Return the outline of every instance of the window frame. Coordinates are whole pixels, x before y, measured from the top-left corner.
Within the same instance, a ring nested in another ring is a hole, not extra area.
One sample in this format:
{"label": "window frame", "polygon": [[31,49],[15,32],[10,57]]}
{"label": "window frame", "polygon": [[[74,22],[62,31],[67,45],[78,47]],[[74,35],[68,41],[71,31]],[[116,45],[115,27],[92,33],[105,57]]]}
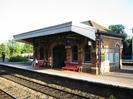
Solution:
{"label": "window frame", "polygon": [[[78,62],[78,46],[77,47],[76,45],[72,47],[72,62]],[[74,54],[76,53],[76,61],[74,58]],[[77,50],[75,53],[74,48],[74,47],[77,48],[76,50]]]}
{"label": "window frame", "polygon": [[[84,57],[83,55],[84,61],[84,63],[90,63],[91,61],[91,46],[87,45],[85,45],[83,50],[84,52]],[[88,59],[90,60],[86,60],[87,58],[85,57],[88,56],[88,55],[86,55],[86,51],[84,50],[87,50],[86,47],[90,48],[89,49],[88,48],[89,57]]]}

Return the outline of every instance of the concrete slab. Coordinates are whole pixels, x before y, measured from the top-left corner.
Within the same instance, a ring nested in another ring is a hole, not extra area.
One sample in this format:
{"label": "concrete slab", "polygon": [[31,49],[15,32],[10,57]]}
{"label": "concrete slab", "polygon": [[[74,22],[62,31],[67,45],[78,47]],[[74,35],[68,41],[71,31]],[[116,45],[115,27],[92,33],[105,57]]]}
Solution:
{"label": "concrete slab", "polygon": [[32,71],[43,73],[47,74],[60,76],[63,77],[71,78],[75,79],[88,81],[90,82],[94,82],[101,83],[103,84],[116,86],[129,88],[133,89],[133,66],[127,69],[125,69],[127,68],[123,66],[124,69],[123,69],[119,71],[107,73],[103,75],[95,75],[88,73],[76,72],[70,71],[58,70],[50,69],[46,69],[40,68],[42,69],[36,69],[29,65],[26,65],[14,63],[1,63],[0,61],[0,65],[4,65],[6,66],[18,68]]}

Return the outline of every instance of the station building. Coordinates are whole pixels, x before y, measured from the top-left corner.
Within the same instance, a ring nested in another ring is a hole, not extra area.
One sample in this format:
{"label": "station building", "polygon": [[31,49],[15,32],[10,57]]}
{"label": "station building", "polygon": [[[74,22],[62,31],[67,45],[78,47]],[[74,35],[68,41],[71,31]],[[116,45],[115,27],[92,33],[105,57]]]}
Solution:
{"label": "station building", "polygon": [[83,72],[88,72],[96,74],[103,74],[103,73],[112,71],[121,68],[122,46],[122,39],[121,35],[117,34],[106,28],[90,20],[78,23],[68,22],[61,24],[44,28],[16,35],[14,35],[14,39],[17,41],[24,42],[30,44],[32,44],[34,49],[34,58],[39,59],[37,60],[42,60],[46,59],[48,62],[48,66],[55,68],[61,69],[67,63],[71,63],[76,64],[81,68]]}

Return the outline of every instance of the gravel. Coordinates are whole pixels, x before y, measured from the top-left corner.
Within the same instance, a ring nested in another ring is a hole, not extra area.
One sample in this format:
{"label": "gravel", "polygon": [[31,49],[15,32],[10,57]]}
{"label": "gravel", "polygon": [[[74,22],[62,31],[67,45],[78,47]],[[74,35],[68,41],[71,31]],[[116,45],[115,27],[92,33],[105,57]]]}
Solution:
{"label": "gravel", "polygon": [[4,90],[12,95],[14,95],[16,98],[21,99],[52,99],[54,98],[41,93],[28,88],[18,84],[8,80],[0,77],[0,89]]}

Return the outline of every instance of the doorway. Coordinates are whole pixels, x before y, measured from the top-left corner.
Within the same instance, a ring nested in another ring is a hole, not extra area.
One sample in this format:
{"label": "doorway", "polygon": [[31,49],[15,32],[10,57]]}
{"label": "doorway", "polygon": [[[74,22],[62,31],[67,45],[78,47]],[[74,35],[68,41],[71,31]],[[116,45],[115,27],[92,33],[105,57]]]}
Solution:
{"label": "doorway", "polygon": [[64,66],[65,66],[66,54],[66,50],[64,45],[58,45],[54,47],[53,50],[53,68],[60,68]]}
{"label": "doorway", "polygon": [[40,60],[43,60],[44,58],[44,48],[42,47],[40,47]]}

